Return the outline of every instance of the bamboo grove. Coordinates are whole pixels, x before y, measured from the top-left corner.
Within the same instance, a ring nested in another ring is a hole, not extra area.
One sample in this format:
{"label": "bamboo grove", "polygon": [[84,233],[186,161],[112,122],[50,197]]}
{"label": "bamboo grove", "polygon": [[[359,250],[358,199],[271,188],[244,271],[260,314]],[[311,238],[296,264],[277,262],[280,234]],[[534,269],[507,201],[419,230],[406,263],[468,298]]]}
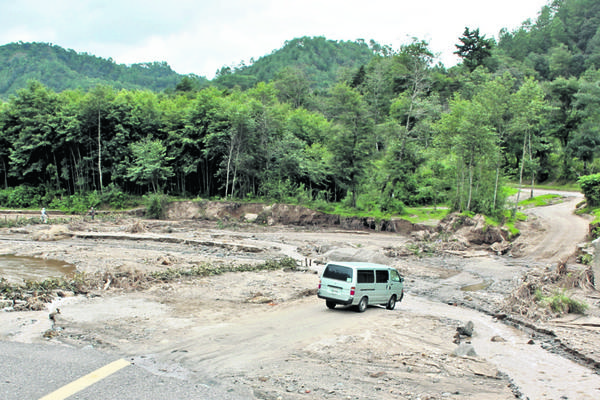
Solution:
{"label": "bamboo grove", "polygon": [[[426,42],[416,39],[396,50],[371,44],[372,58],[361,67],[341,70],[331,86],[317,89],[302,67],[289,65],[279,70],[269,82],[258,82],[247,88],[235,83],[236,71],[227,70],[229,85],[219,84],[219,78],[203,89],[194,89],[186,78],[172,91],[129,90],[100,85],[88,90],[68,90],[58,93],[34,80],[0,106],[0,185],[5,193],[18,189],[36,191],[40,203],[50,203],[53,198],[78,193],[118,192],[127,194],[164,193],[181,196],[279,201],[340,203],[363,210],[399,213],[405,205],[446,204],[457,210],[492,214],[504,208],[503,184],[509,179],[527,185],[545,181],[571,181],[600,169],[594,161],[600,141],[600,76],[596,63],[600,60],[594,46],[599,33],[582,42],[581,30],[593,23],[600,33],[600,1],[553,1],[540,12],[538,19],[513,32],[502,31],[498,44],[467,27],[456,48],[463,63],[449,69],[437,63]],[[237,71],[247,82],[248,68]]]}

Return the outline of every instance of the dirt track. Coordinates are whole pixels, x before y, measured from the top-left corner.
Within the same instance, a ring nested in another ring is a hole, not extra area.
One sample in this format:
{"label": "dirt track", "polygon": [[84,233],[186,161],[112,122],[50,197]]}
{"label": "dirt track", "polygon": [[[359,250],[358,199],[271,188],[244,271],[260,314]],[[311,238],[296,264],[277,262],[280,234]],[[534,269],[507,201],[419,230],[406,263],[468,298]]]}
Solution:
{"label": "dirt track", "polygon": [[[3,340],[46,341],[41,334],[52,327],[47,313],[60,306],[61,312],[54,327],[60,334],[51,340],[80,346],[91,345],[125,356],[159,374],[168,374],[234,390],[242,398],[275,399],[327,398],[336,399],[471,399],[510,399],[520,394],[533,399],[591,399],[600,397],[600,378],[594,371],[544,349],[553,349],[540,337],[532,337],[532,332],[516,330],[472,309],[448,305],[456,303],[493,311],[534,262],[551,265],[571,252],[587,231],[587,224],[571,214],[577,197],[563,203],[532,212],[538,216],[518,243],[524,258],[486,256],[474,258],[440,257],[387,257],[409,247],[412,239],[398,234],[238,225],[233,229],[217,229],[215,224],[204,222],[146,222],[146,230],[123,240],[134,221],[78,223],[75,230],[89,235],[52,242],[32,241],[31,236],[42,227],[0,232],[0,254],[31,255],[70,261],[83,271],[150,270],[191,266],[206,261],[251,263],[284,255],[303,260],[351,259],[384,262],[397,267],[406,277],[407,297],[393,312],[374,306],[361,315],[346,309],[329,310],[313,295],[305,296],[316,287],[321,264],[315,262],[306,272],[246,272],[156,285],[140,293],[109,289],[88,297],[66,298],[42,312],[0,313],[0,336]],[[589,310],[585,324],[573,320],[543,323],[543,327],[557,331],[561,341],[593,359],[599,357],[593,350],[600,348],[597,305]],[[452,354],[457,347],[453,340],[456,328],[471,320],[476,325],[472,343],[478,356],[457,357]],[[460,288],[485,281],[490,283],[486,290],[466,292]],[[187,243],[158,241],[161,237],[187,239]],[[256,246],[261,252],[243,251]],[[90,238],[95,232],[105,238]]]}

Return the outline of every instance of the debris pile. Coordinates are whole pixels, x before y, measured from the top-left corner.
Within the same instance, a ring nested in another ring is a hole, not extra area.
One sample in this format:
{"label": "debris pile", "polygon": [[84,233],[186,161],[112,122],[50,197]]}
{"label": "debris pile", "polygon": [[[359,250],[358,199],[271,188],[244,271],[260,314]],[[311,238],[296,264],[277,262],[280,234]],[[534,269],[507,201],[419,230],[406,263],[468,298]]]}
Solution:
{"label": "debris pile", "polygon": [[54,225],[46,230],[42,230],[38,231],[33,234],[33,239],[37,241],[54,241],[69,238],[73,235],[72,234],[67,226],[61,225]]}
{"label": "debris pile", "polygon": [[[502,311],[508,313],[514,313],[535,320],[546,320],[564,312],[578,312],[578,310],[566,308],[558,308],[542,300],[554,297],[558,297],[562,294],[566,295],[567,290],[594,290],[594,276],[591,267],[581,268],[569,268],[565,262],[561,262],[553,269],[549,267],[530,270],[523,278],[523,282],[507,298]],[[577,304],[581,302],[573,301]]]}
{"label": "debris pile", "polygon": [[0,308],[10,311],[43,310],[54,298],[81,294],[86,295],[114,289],[129,291],[144,290],[155,284],[163,284],[183,279],[210,276],[233,272],[263,271],[272,270],[295,271],[299,270],[295,260],[290,258],[284,258],[277,260],[269,260],[259,264],[222,265],[204,264],[196,265],[190,268],[170,268],[149,273],[136,270],[112,271],[99,272],[92,274],[77,274],[72,278],[50,278],[39,282],[27,281],[22,284],[11,283],[0,277]]}
{"label": "debris pile", "polygon": [[146,227],[142,221],[138,220],[127,226],[126,231],[128,233],[142,233],[147,231]]}

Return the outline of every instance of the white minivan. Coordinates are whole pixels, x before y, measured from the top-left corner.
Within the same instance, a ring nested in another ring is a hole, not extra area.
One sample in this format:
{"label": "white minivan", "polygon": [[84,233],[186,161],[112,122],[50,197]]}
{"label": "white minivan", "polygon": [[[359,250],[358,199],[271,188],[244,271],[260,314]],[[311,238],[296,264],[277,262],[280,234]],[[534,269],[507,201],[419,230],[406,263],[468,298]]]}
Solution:
{"label": "white minivan", "polygon": [[403,279],[396,269],[385,265],[362,262],[330,262],[326,266],[321,276],[317,293],[319,298],[325,299],[327,307],[331,309],[337,305],[356,306],[359,312],[364,312],[369,304],[385,305],[387,309],[391,310],[395,308],[396,303],[403,299]]}

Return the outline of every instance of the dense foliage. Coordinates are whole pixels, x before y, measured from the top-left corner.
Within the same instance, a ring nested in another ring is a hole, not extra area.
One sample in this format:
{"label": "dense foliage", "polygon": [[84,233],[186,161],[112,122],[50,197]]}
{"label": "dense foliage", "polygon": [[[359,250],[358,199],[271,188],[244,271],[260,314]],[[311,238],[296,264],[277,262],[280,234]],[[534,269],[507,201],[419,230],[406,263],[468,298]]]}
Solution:
{"label": "dense foliage", "polygon": [[[27,82],[33,79],[58,92],[68,89],[79,89],[87,90],[99,85],[110,85],[118,89],[147,89],[159,91],[174,87],[183,77],[175,72],[165,62],[141,63],[128,66],[117,64],[113,61],[83,53],[77,53],[72,50],[66,50],[59,46],[43,43],[23,43],[19,42],[0,46],[0,98],[5,98],[26,86]],[[194,77],[199,80],[206,79]]]}
{"label": "dense foliage", "polygon": [[401,213],[405,206],[446,203],[456,210],[500,215],[504,207],[503,183],[508,179],[530,186],[542,181],[574,181],[581,176],[600,172],[596,158],[600,135],[600,74],[595,63],[599,62],[600,3],[596,0],[553,1],[542,9],[536,22],[529,21],[513,32],[502,31],[499,42],[480,36],[478,30],[467,28],[457,42],[457,52],[464,62],[448,70],[437,63],[426,42],[416,39],[397,50],[372,44],[328,41],[322,38],[293,39],[282,49],[248,66],[223,70],[207,88],[192,77],[184,77],[171,89],[161,93],[96,84],[89,90],[68,90],[60,92],[34,80],[0,106],[0,186],[0,200],[26,197],[30,190],[39,206],[80,193],[97,193],[92,200],[104,199],[109,192],[116,202],[130,194],[165,193],[190,196],[310,202],[323,207],[335,202],[370,212]]}
{"label": "dense foliage", "polygon": [[578,180],[586,199],[588,207],[596,207],[600,206],[600,174],[595,174],[583,176]]}
{"label": "dense foliage", "polygon": [[388,50],[373,42],[369,46],[363,41],[334,41],[321,37],[303,37],[287,41],[283,47],[267,56],[260,58],[249,65],[242,64],[232,67],[224,67],[219,70],[214,83],[230,88],[237,86],[245,90],[260,82],[269,82],[281,74],[287,74],[294,72],[301,74],[310,88],[321,89],[327,89],[343,74],[369,62],[375,53]]}

